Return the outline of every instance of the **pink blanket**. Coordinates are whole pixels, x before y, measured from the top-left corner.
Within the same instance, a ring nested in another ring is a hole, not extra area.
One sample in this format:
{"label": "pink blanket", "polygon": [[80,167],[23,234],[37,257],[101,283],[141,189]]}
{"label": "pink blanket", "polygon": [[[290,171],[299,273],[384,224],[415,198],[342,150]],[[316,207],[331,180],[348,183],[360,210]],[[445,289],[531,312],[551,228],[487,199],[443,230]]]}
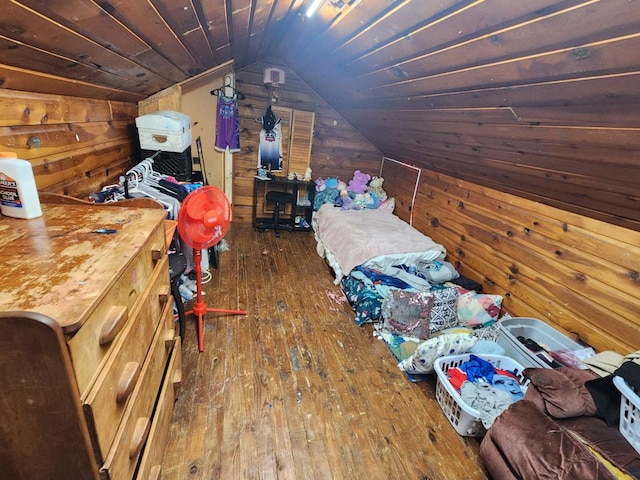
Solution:
{"label": "pink blanket", "polygon": [[378,267],[384,262],[417,264],[421,261],[443,260],[447,254],[445,248],[417,230],[391,212],[375,209],[353,210],[343,210],[326,203],[317,211],[315,220],[316,238],[321,242],[323,247],[333,255],[342,272],[336,272],[337,276],[347,275],[356,266],[374,263]]}

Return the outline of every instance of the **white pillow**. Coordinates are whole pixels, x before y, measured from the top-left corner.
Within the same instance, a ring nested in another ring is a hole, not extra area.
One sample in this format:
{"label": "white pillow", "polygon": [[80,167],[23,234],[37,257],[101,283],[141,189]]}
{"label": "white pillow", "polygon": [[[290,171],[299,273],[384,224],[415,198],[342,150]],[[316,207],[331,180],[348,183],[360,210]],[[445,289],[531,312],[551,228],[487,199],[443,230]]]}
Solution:
{"label": "white pillow", "polygon": [[474,346],[478,339],[477,337],[469,333],[447,333],[429,339],[420,344],[412,355],[398,364],[399,369],[408,373],[424,374],[433,372],[433,367],[436,359],[442,356],[466,353]]}

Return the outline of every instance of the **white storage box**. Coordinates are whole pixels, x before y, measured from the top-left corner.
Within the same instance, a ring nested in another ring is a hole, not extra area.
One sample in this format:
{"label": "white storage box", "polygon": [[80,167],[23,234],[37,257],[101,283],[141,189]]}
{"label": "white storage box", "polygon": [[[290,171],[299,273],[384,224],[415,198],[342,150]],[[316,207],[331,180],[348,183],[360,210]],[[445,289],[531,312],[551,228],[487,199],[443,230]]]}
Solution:
{"label": "white storage box", "polygon": [[[446,374],[449,368],[458,367],[470,359],[470,353],[458,355],[439,357],[434,363],[434,370],[437,376],[436,398],[449,421],[459,435],[477,437],[483,436],[486,432],[480,417],[480,412],[466,404],[460,395],[451,384]],[[524,367],[510,357],[495,355],[475,355],[483,360],[487,361],[497,368],[512,371],[517,377],[524,391],[529,382],[522,374]]]}
{"label": "white storage box", "polygon": [[136,118],[136,125],[138,129],[141,150],[147,150],[183,153],[191,144],[192,138],[190,117],[178,112],[166,110],[162,110],[151,114],[141,116]]}
{"label": "white storage box", "polygon": [[527,317],[514,317],[507,319],[503,319],[498,322],[499,334],[496,342],[505,349],[505,354],[519,362],[523,367],[546,368],[552,368],[549,364],[538,357],[522,343],[518,340],[519,336],[533,340],[551,351],[570,350],[580,350],[586,348],[569,338],[551,326],[541,320]]}
{"label": "white storage box", "polygon": [[640,454],[640,398],[637,393],[626,383],[622,377],[616,376],[612,379],[614,384],[621,394],[620,418],[619,427],[620,432],[636,451]]}

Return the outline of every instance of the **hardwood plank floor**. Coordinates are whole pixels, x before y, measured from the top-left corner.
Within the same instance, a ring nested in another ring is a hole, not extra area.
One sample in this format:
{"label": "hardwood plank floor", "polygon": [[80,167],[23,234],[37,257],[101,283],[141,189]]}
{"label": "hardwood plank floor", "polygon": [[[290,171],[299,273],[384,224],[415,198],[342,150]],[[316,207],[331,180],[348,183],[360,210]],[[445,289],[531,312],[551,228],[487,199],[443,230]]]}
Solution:
{"label": "hardwood plank floor", "polygon": [[211,269],[212,279],[205,287],[205,301],[209,307],[248,310],[247,316],[226,316],[216,313],[205,314],[204,352],[198,353],[195,321],[190,317],[183,345],[183,381],[176,403],[161,477],[166,480],[204,479],[236,480],[253,479],[274,480],[340,479],[476,480],[489,478],[478,455],[479,440],[461,437],[451,428],[435,399],[435,381],[411,383],[397,367],[397,362],[383,342],[373,337],[371,326],[358,327],[353,321],[352,311],[324,261],[316,254],[313,234],[283,232],[279,239],[272,232],[256,233],[249,224],[233,223],[226,237],[230,250],[221,253],[219,269]]}

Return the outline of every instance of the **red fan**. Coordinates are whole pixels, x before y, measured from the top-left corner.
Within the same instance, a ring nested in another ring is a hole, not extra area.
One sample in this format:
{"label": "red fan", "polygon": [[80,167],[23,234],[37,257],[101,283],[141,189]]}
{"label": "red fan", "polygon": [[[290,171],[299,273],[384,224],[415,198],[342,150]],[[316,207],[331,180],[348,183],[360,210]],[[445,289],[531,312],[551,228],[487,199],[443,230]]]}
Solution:
{"label": "red fan", "polygon": [[222,240],[228,230],[231,219],[231,206],[224,192],[216,187],[212,186],[203,186],[191,192],[183,201],[178,216],[178,230],[182,241],[192,248],[196,274],[197,296],[193,309],[184,314],[195,314],[198,318],[197,327],[198,343],[200,352],[204,351],[203,328],[203,317],[206,312],[214,312],[232,314],[247,315],[245,311],[208,308],[202,297],[202,249],[207,249]]}

